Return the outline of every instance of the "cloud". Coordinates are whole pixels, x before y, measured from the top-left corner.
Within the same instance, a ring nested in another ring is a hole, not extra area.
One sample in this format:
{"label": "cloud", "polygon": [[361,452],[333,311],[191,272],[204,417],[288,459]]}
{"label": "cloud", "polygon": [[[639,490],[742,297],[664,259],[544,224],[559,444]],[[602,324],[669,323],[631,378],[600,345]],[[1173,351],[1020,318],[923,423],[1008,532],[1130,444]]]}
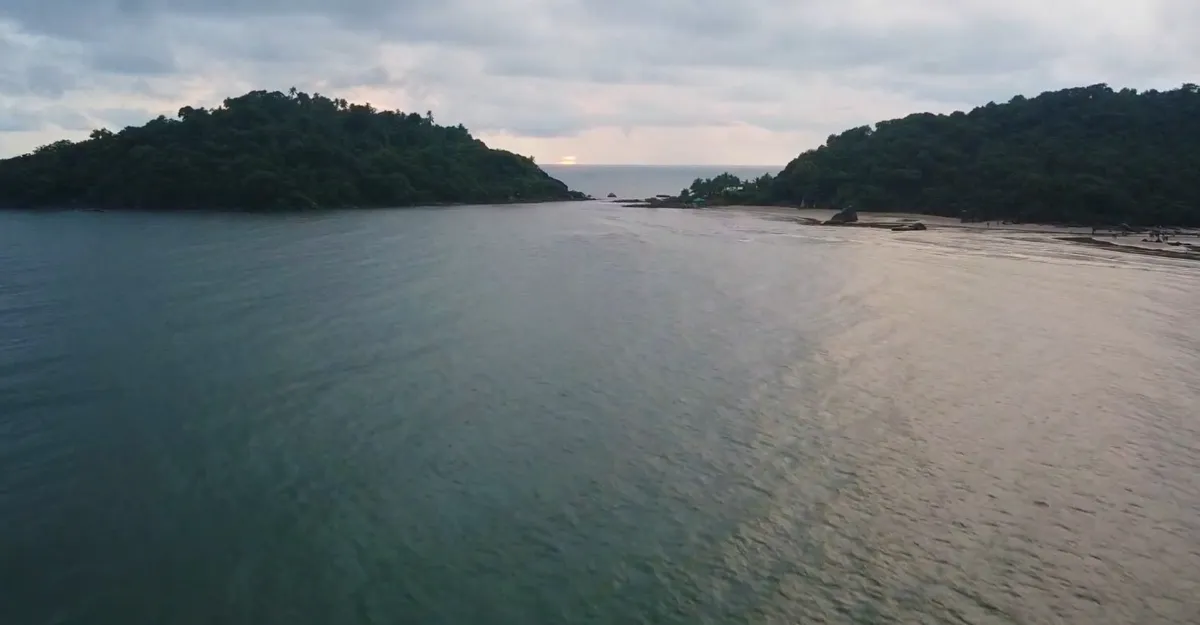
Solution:
{"label": "cloud", "polygon": [[[6,0],[0,4],[0,111],[8,111],[4,128],[25,131],[0,142],[8,153],[78,132],[80,117],[102,126],[140,122],[139,115],[171,114],[183,104],[210,105],[248,90],[299,88],[421,113],[430,109],[442,123],[462,123],[491,143],[551,162],[568,153],[582,162],[782,163],[838,130],[919,111],[944,112],[1040,91],[1100,82],[1142,88],[1172,88],[1200,72],[1200,5],[1192,0],[1147,0],[1137,3],[1074,0],[749,0],[739,3],[716,0],[278,0]],[[76,119],[35,113],[53,105],[75,113]]]}
{"label": "cloud", "polygon": [[14,107],[5,107],[0,109],[0,132],[25,132],[38,130],[42,128],[43,124],[43,119],[34,112]]}
{"label": "cloud", "polygon": [[135,75],[167,75],[173,73],[178,69],[171,51],[167,50],[155,51],[113,45],[97,50],[90,60],[90,69],[94,71],[109,73]]}
{"label": "cloud", "polygon": [[91,119],[95,121],[97,126],[107,128],[116,132],[130,126],[139,126],[162,113],[136,108],[114,108],[112,109],[101,109],[89,111]]}
{"label": "cloud", "polygon": [[34,109],[11,105],[0,108],[0,132],[34,132],[50,127],[68,131],[85,131],[91,129],[91,123],[87,116],[77,111],[62,107],[53,107],[42,109]]}
{"label": "cloud", "polygon": [[65,131],[84,132],[91,130],[94,126],[92,120],[80,111],[64,108],[56,108],[42,111],[42,118],[49,124]]}
{"label": "cloud", "polygon": [[24,70],[24,86],[32,95],[50,99],[58,99],[75,86],[77,81],[74,75],[55,65],[41,64],[32,64]]}

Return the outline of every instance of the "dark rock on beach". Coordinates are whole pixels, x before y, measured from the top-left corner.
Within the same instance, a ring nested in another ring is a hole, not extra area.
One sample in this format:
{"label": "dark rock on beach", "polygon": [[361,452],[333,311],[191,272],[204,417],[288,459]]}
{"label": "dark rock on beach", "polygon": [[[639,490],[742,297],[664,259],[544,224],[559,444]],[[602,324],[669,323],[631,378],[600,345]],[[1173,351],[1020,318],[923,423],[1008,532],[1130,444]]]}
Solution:
{"label": "dark rock on beach", "polygon": [[858,222],[858,217],[857,212],[851,207],[849,207],[832,216],[826,223],[829,224],[840,224]]}

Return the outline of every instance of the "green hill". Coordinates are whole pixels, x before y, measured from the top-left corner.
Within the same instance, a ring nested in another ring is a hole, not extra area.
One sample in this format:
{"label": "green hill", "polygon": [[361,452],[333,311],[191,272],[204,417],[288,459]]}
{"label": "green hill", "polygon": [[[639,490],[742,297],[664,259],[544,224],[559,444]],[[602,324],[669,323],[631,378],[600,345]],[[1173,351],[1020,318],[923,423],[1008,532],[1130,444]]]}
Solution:
{"label": "green hill", "polygon": [[277,209],[404,206],[449,203],[493,203],[579,199],[583,196],[540,170],[530,158],[489,148],[461,126],[435,125],[431,115],[405,114],[292,90],[288,93],[256,91],[228,100],[214,109],[183,107],[175,120],[161,116],[140,127],[130,127],[116,133],[105,130],[93,131],[90,139],[78,142],[60,141],[15,158],[0,160],[0,206],[27,208],[91,207],[96,208],[273,210]]}
{"label": "green hill", "polygon": [[854,129],[829,137],[825,145],[796,157],[773,181],[768,196],[771,201],[838,207],[851,204],[861,210],[901,210],[977,219],[1093,223],[1200,225],[1200,88],[1191,84],[1169,91],[1112,90],[1104,84],[1044,93],[1032,99],[1017,96],[1005,104],[993,104],[944,116],[925,113]]}
{"label": "green hill", "polygon": [[684,195],[706,198],[710,203],[773,204],[835,208],[851,206],[864,211],[901,211],[960,217],[970,220],[998,220],[1095,225],[1200,225],[1200,88],[1189,83],[1176,90],[1139,92],[1129,89],[1114,91],[1104,84],[1045,93],[1030,99],[1018,95],[1005,104],[990,103],[971,111],[942,115],[923,113],[852,129],[829,137],[824,145],[798,155],[779,175],[744,181],[728,175],[694,182]]}

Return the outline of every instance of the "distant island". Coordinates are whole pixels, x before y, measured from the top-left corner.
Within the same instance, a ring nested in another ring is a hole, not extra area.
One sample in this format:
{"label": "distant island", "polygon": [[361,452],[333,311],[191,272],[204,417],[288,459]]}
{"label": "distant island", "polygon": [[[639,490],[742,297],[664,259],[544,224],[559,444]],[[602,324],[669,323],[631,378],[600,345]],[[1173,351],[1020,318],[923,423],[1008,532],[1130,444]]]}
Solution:
{"label": "distant island", "polygon": [[1015,97],[1005,104],[990,103],[971,111],[942,115],[923,113],[852,129],[829,137],[824,145],[800,154],[777,175],[742,181],[729,173],[695,182],[676,197],[645,200],[643,205],[668,207],[714,205],[773,205],[931,214],[971,221],[1008,221],[1086,225],[1200,226],[1200,87],[1191,83],[1169,91],[1114,90],[1101,84],[1044,93],[1034,98]]}
{"label": "distant island", "polygon": [[530,158],[488,147],[461,126],[438,126],[431,115],[377,110],[371,106],[291,90],[287,92],[254,91],[228,100],[214,109],[182,107],[174,120],[161,115],[140,127],[129,127],[115,133],[105,129],[93,131],[89,139],[77,142],[61,141],[38,148],[33,153],[0,161],[0,206],[12,208],[179,209],[227,209],[253,211],[354,207],[393,207],[436,204],[529,202],[586,199],[540,169]]}

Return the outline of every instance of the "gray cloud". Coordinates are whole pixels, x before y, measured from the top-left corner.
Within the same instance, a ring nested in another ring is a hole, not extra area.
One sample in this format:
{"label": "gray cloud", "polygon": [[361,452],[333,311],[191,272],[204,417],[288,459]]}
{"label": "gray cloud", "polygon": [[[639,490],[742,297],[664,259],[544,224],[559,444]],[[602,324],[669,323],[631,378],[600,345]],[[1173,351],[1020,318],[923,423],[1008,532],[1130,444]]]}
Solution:
{"label": "gray cloud", "polygon": [[117,131],[130,126],[139,126],[160,114],[148,110],[136,108],[112,108],[89,111],[92,118],[98,122],[98,126]]}
{"label": "gray cloud", "polygon": [[92,129],[93,125],[90,119],[79,111],[61,108],[56,108],[43,112],[44,119],[49,123],[63,130],[72,131],[88,131]]}
{"label": "gray cloud", "polygon": [[96,71],[120,74],[139,75],[162,75],[174,73],[178,69],[172,52],[168,49],[141,49],[125,46],[117,46],[113,45],[96,50],[90,60],[90,68]]}
{"label": "gray cloud", "polygon": [[44,124],[42,117],[33,112],[14,107],[0,107],[0,132],[27,132],[41,129]]}
{"label": "gray cloud", "polygon": [[344,0],[337,2],[313,0],[7,0],[0,13],[31,32],[86,41],[105,38],[107,33],[93,27],[98,23],[123,25],[137,23],[144,30],[171,19],[202,20],[260,20],[317,18],[351,31],[386,33],[413,42],[469,42],[477,44],[512,42],[519,34],[511,27],[522,25],[529,9],[546,10],[546,5],[538,0],[510,0],[502,4],[475,2],[471,0]]}
{"label": "gray cloud", "polygon": [[358,87],[377,87],[398,86],[402,83],[385,68],[379,65],[375,65],[366,69],[333,77],[326,82],[327,89],[342,89]]}
{"label": "gray cloud", "polygon": [[42,109],[34,109],[18,106],[0,107],[0,132],[26,132],[37,131],[52,126],[62,130],[75,131],[89,130],[91,126],[89,119],[79,111],[61,107],[53,107]]}
{"label": "gray cloud", "polygon": [[26,68],[24,72],[24,87],[34,95],[52,99],[60,98],[65,92],[77,85],[77,79],[75,75],[57,66],[44,64],[36,64]]}
{"label": "gray cloud", "polygon": [[15,113],[59,103],[101,124],[138,123],[158,112],[170,114],[183,103],[207,105],[252,88],[284,89],[293,86],[420,112],[431,108],[443,122],[461,122],[476,131],[546,140],[563,136],[584,142],[593,130],[719,128],[734,134],[766,130],[789,142],[919,110],[947,110],[1061,87],[1093,83],[1168,88],[1200,71],[1200,5],[1192,0],[1144,0],[1140,3],[1099,3],[1091,0],[906,0],[749,0],[739,3],[716,0],[320,0],[2,0],[0,8],[0,106],[7,106],[5,128],[76,127],[77,123]]}

